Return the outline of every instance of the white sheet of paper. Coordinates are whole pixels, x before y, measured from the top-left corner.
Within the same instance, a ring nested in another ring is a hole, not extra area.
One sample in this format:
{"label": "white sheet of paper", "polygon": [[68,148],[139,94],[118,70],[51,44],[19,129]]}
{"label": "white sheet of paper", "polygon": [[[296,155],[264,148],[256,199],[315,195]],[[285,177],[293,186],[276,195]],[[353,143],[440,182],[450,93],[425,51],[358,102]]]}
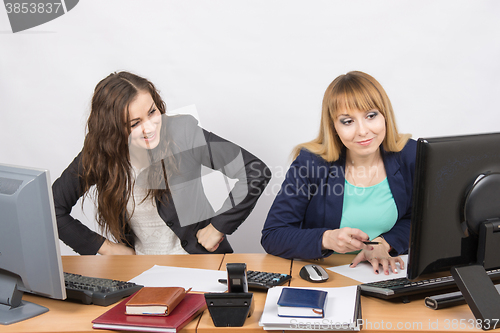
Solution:
{"label": "white sheet of paper", "polygon": [[187,289],[192,288],[192,291],[207,292],[224,292],[227,290],[227,286],[218,282],[218,279],[227,279],[227,272],[225,271],[201,269],[187,268],[156,265],[149,269],[129,281],[148,287],[165,287],[178,286]]}
{"label": "white sheet of paper", "polygon": [[347,265],[338,266],[327,268],[334,272],[345,276],[358,281],[362,283],[368,283],[381,281],[386,280],[406,277],[407,269],[408,255],[402,255],[400,256],[404,263],[404,269],[399,269],[398,263],[398,273],[394,274],[390,269],[389,271],[389,275],[386,275],[382,272],[378,274],[374,274],[372,265],[368,262],[363,262],[359,263],[355,268],[351,268]]}

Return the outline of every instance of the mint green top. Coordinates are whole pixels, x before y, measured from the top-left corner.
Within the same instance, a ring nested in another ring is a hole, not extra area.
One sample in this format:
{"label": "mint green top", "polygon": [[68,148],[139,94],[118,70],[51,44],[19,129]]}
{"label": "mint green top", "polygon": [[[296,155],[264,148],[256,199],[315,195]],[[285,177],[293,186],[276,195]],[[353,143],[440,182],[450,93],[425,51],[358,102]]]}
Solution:
{"label": "mint green top", "polygon": [[358,187],[351,184],[346,180],[344,190],[344,197],[342,217],[340,225],[340,228],[345,227],[356,228],[361,230],[369,235],[370,240],[388,231],[395,225],[398,215],[397,208],[386,177],[381,183],[368,187]]}

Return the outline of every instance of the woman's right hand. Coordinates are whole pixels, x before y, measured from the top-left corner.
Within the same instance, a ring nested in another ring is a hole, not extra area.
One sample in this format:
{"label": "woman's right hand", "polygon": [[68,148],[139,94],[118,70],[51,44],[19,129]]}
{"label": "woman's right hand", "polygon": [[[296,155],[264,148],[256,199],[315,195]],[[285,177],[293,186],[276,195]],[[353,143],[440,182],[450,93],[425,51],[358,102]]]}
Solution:
{"label": "woman's right hand", "polygon": [[323,233],[322,242],[322,249],[327,249],[332,250],[338,253],[345,253],[360,250],[367,248],[363,241],[369,241],[369,236],[365,233],[359,229],[353,228],[345,227],[340,229],[328,230]]}
{"label": "woman's right hand", "polygon": [[98,251],[99,254],[104,255],[136,255],[135,250],[122,244],[114,243],[106,239]]}

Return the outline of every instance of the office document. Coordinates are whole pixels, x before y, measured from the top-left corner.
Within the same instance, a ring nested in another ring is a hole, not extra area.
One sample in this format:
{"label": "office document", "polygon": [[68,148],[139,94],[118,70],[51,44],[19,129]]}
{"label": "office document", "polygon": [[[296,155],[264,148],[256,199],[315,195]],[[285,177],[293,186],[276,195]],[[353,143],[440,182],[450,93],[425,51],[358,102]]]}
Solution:
{"label": "office document", "polygon": [[152,268],[133,278],[129,281],[148,287],[182,287],[186,289],[191,288],[192,291],[205,292],[224,292],[227,290],[227,286],[218,282],[219,279],[227,279],[227,271],[188,268],[154,265]]}
{"label": "office document", "polygon": [[338,266],[327,268],[329,270],[347,277],[362,283],[368,283],[381,281],[385,280],[401,278],[405,278],[407,272],[408,254],[400,256],[404,263],[404,269],[400,269],[399,264],[396,264],[398,269],[398,273],[394,274],[389,268],[389,275],[385,275],[382,271],[378,274],[374,274],[372,265],[368,262],[362,262],[358,264],[355,268],[351,268],[347,265]]}

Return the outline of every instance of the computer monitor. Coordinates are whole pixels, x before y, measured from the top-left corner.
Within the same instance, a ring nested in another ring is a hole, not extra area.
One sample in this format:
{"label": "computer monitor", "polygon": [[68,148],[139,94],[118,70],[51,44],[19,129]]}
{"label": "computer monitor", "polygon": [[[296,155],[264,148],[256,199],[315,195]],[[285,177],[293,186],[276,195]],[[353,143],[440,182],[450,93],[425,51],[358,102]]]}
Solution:
{"label": "computer monitor", "polygon": [[52,193],[48,171],[0,164],[0,323],[6,325],[30,318],[46,312],[47,308],[22,300],[23,293],[28,292],[56,299],[65,299],[66,295]]}
{"label": "computer monitor", "polygon": [[[414,185],[408,267],[407,274],[408,279],[413,280],[424,274],[449,270],[477,319],[498,318],[500,306],[500,296],[487,276],[485,269],[500,269],[500,133],[484,134],[422,139],[418,139]],[[483,312],[481,306],[491,307],[491,311]],[[493,318],[492,311],[497,311]]]}

